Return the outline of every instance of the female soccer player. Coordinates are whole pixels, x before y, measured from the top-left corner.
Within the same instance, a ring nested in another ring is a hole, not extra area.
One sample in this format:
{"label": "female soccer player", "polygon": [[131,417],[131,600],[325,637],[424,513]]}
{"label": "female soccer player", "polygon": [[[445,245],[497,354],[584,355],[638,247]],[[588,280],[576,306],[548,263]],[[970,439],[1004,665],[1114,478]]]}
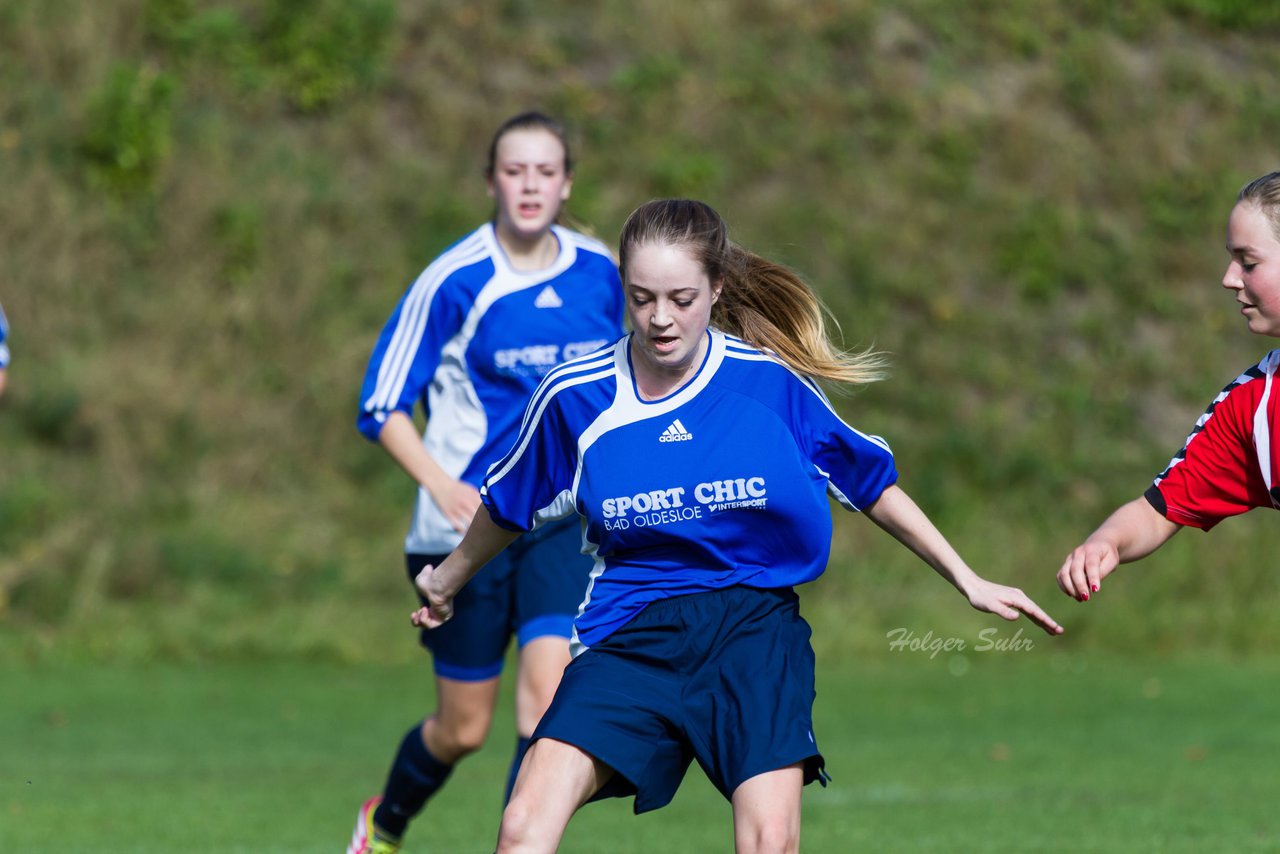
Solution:
{"label": "female soccer player", "polygon": [[436,568],[425,567],[416,582],[428,605],[412,615],[416,626],[448,625],[457,591],[494,553],[547,520],[576,511],[595,562],[590,589],[574,626],[574,660],[536,731],[500,827],[499,851],[554,851],[573,812],[591,798],[634,795],[637,813],[667,804],[694,758],[731,804],[738,851],[794,851],[798,848],[802,786],[826,777],[813,732],[814,658],[793,586],[813,580],[825,569],[832,534],[828,495],[849,510],[862,510],[958,588],[974,607],[1013,620],[1022,612],[1053,635],[1062,629],[1022,592],[976,576],[900,487],[889,446],[841,421],[813,378],[860,384],[878,377],[876,356],[840,354],[827,340],[818,298],[795,273],[732,244],[720,215],[703,202],[659,199],[632,212],[620,237],[621,271],[631,331],[608,350],[553,369],[530,402],[515,447],[489,471],[482,493],[483,502],[459,548]]}
{"label": "female soccer player", "polygon": [[[525,404],[541,379],[556,364],[614,342],[623,327],[618,271],[609,250],[596,240],[556,224],[572,186],[572,163],[563,127],[542,113],[526,113],[507,120],[490,141],[487,182],[496,207],[493,219],[445,251],[412,284],[389,319],[373,351],[362,388],[358,429],[383,447],[419,485],[416,510],[404,547],[411,582],[424,565],[437,563],[457,545],[480,502],[478,488],[486,469],[513,444]],[[360,810],[350,852],[395,851],[409,821],[445,781],[456,762],[482,745],[490,726],[507,644],[514,633],[520,649],[516,693],[517,748],[511,771],[512,781],[535,724],[549,703],[569,655],[571,625],[586,588],[591,562],[583,553],[577,524],[550,524],[482,570],[466,593],[465,615],[440,632],[422,632],[422,642],[433,654],[438,708],[404,736],[381,795],[369,799]],[[419,436],[410,415],[419,400],[427,417],[425,435]]]}
{"label": "female soccer player", "polygon": [[[1273,388],[1280,352],[1277,348],[1228,384],[1214,399],[1196,423],[1183,447],[1143,495],[1119,507],[1102,525],[1068,555],[1056,577],[1062,591],[1080,601],[1086,601],[1119,564],[1136,561],[1155,551],[1185,525],[1208,530],[1222,520],[1257,507],[1280,507],[1280,387]],[[1221,285],[1233,293],[1251,333],[1280,338],[1280,172],[1271,172],[1243,186],[1227,222],[1226,247],[1230,257]]]}

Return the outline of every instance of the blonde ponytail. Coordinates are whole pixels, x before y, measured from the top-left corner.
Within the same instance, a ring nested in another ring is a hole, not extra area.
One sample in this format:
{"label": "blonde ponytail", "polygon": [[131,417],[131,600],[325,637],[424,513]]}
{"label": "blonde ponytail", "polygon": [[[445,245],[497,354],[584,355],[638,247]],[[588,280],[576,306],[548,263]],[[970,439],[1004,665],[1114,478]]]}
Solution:
{"label": "blonde ponytail", "polygon": [[826,320],[836,321],[809,286],[794,270],[731,244],[720,298],[712,310],[712,322],[717,328],[742,338],[755,346],[771,351],[793,369],[808,376],[851,385],[861,385],[882,379],[886,375],[887,361],[883,355],[870,350],[846,352],[833,345]]}

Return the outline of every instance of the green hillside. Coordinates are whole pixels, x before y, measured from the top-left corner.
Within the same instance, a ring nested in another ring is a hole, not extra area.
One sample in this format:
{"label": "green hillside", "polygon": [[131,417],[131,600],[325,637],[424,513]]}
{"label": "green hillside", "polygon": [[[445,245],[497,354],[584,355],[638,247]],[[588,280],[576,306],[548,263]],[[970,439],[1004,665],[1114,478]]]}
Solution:
{"label": "green hillside", "polygon": [[[1189,530],[1154,557],[1120,574],[1086,607],[1061,597],[1052,579],[1064,555],[1116,504],[1140,493],[1165,463],[1215,392],[1277,342],[1252,337],[1220,286],[1224,219],[1241,184],[1280,165],[1280,10],[1240,0],[949,2],[934,0],[743,0],[734,3],[321,0],[47,0],[0,5],[0,297],[12,325],[9,393],[0,401],[0,659],[294,656],[350,658],[412,656],[400,551],[413,485],[353,428],[357,389],[375,334],[403,290],[432,256],[489,215],[481,171],[489,133],[509,113],[539,106],[572,124],[580,162],[570,212],[609,243],[634,205],[663,194],[702,197],[724,212],[741,242],[803,270],[838,315],[849,346],[872,344],[893,354],[892,379],[836,400],[851,422],[892,442],[907,488],[979,571],[1023,585],[1069,627],[1061,644],[1130,649],[1276,649],[1280,526],[1262,511],[1203,535]],[[864,519],[839,517],[831,572],[806,599],[822,645],[850,651],[883,648],[890,627],[972,635],[988,623]]]}

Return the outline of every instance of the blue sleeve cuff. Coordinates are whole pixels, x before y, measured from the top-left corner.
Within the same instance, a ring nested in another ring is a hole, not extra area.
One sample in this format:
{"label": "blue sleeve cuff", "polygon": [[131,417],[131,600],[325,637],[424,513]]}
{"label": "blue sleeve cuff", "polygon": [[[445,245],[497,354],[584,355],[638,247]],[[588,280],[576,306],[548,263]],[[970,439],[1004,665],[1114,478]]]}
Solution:
{"label": "blue sleeve cuff", "polygon": [[358,416],[356,422],[357,429],[371,442],[378,442],[382,429],[385,424],[388,413],[383,411],[361,411]]}

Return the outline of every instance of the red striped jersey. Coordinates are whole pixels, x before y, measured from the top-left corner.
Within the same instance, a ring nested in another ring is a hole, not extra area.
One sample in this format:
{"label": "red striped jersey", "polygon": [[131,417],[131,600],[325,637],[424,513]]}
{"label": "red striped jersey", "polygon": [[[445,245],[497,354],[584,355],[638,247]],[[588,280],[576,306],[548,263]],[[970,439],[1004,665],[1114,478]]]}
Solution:
{"label": "red striped jersey", "polygon": [[1280,387],[1274,381],[1280,362],[1280,350],[1274,350],[1224,388],[1200,418],[1181,449],[1144,495],[1157,511],[1175,523],[1208,530],[1223,519],[1262,506],[1280,507]]}

